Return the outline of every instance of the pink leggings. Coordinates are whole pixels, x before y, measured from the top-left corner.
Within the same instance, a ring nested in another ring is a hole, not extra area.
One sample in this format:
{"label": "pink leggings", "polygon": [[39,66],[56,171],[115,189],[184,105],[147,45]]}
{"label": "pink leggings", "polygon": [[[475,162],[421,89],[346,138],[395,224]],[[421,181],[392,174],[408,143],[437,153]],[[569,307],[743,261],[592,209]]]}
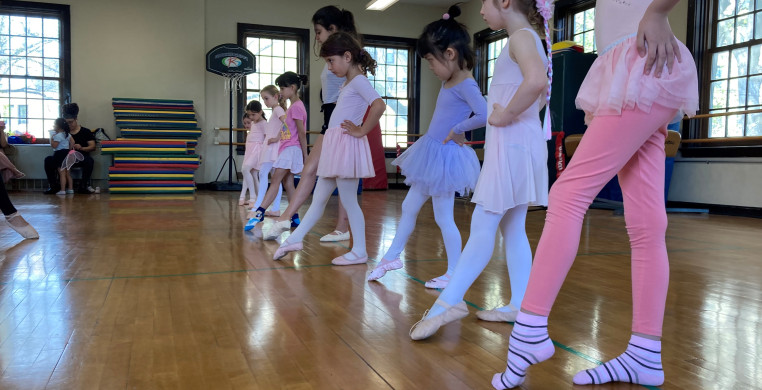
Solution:
{"label": "pink leggings", "polygon": [[676,110],[654,105],[649,114],[639,110],[622,111],[621,116],[602,116],[594,118],[587,130],[568,167],[552,187],[549,196],[549,206],[543,231],[537,250],[522,308],[541,315],[548,315],[577,253],[583,219],[592,200],[612,177],[617,173],[623,194],[626,226],[630,238],[633,306],[632,332],[661,336],[669,273],[669,267],[665,241],[667,223],[664,194],[666,124],[674,117]]}

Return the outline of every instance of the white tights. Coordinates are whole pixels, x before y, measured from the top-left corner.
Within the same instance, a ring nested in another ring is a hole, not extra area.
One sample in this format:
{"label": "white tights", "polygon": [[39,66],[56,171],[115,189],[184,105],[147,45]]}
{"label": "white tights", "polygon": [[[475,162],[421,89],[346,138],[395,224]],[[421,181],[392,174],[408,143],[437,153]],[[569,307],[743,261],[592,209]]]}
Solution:
{"label": "white tights", "polygon": [[[480,205],[476,206],[472,216],[470,236],[448,285],[438,298],[451,305],[455,305],[463,300],[466,292],[488,264],[492,256],[495,246],[496,232],[499,226],[504,241],[504,245],[511,289],[511,297],[510,304],[516,308],[520,308],[528,282],[532,263],[532,254],[525,228],[525,223],[528,206],[525,204],[514,207],[503,214],[492,213],[485,210]],[[437,315],[445,310],[436,303],[429,312],[429,317]]]}
{"label": "white tights", "polygon": [[[448,195],[431,197],[435,221],[441,230],[449,265],[446,274],[452,275],[455,270],[458,260],[461,255],[462,242],[460,233],[454,221],[453,209],[454,205],[454,193]],[[402,204],[402,211],[399,223],[392,243],[383,258],[390,261],[399,257],[405,246],[415,226],[418,213],[429,198],[417,185],[413,184],[407,194]]]}
{"label": "white tights", "polygon": [[323,214],[327,203],[334,190],[338,187],[340,201],[347,213],[353,240],[353,246],[351,250],[356,256],[361,257],[367,256],[365,237],[365,225],[364,216],[357,200],[357,192],[359,179],[355,178],[349,179],[319,177],[312,196],[312,201],[308,210],[301,220],[300,225],[291,234],[286,240],[286,244],[290,244],[301,242],[307,234],[321,218]]}
{"label": "white tights", "polygon": [[[273,162],[267,163],[262,163],[260,168],[259,173],[258,183],[265,183],[258,186],[258,192],[256,200],[252,210],[256,210],[260,207],[262,203],[268,188],[267,184],[268,182],[268,176],[272,170]],[[282,183],[278,183],[279,187],[276,197],[270,207],[271,210],[281,211],[280,210],[282,195],[283,188]]]}
{"label": "white tights", "polygon": [[253,199],[254,195],[259,187],[259,180],[255,172],[258,170],[253,166],[247,165],[243,165],[242,170],[243,181],[242,190],[240,196],[241,200],[245,199],[247,191],[249,192],[249,199]]}

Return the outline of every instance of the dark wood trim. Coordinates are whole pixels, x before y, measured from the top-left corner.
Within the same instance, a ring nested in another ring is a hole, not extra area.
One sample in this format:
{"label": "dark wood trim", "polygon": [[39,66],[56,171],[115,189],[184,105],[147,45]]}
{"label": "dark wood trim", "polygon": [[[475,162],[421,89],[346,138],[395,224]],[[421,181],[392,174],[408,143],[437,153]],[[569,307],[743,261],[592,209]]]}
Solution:
{"label": "dark wood trim", "polygon": [[482,93],[486,95],[487,89],[487,49],[489,44],[504,38],[508,36],[505,30],[492,30],[488,28],[474,34],[474,45],[476,61],[474,72],[474,77],[482,91]]}

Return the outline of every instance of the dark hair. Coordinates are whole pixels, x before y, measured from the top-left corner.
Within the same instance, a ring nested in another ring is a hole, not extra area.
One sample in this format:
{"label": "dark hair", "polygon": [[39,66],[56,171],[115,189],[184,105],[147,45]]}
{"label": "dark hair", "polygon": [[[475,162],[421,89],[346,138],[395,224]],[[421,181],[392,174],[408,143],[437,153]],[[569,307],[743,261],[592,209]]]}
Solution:
{"label": "dark hair", "polygon": [[276,78],[275,83],[278,87],[283,88],[295,85],[298,93],[302,86],[307,85],[308,77],[305,75],[300,75],[290,71],[284,73]]}
{"label": "dark hair", "polygon": [[247,105],[245,109],[247,111],[257,113],[257,112],[261,113],[262,117],[262,118],[266,120],[266,116],[263,110],[262,104],[259,101],[255,100],[251,100]]}
{"label": "dark hair", "polygon": [[60,128],[64,131],[67,136],[69,136],[70,132],[70,128],[68,124],[64,118],[60,117],[55,120],[55,126]]}
{"label": "dark hair", "polygon": [[69,104],[65,104],[61,107],[62,117],[66,119],[77,119],[79,111],[79,107],[77,103],[67,103]]}
{"label": "dark hair", "polygon": [[475,62],[475,55],[471,45],[471,39],[467,27],[454,19],[462,13],[457,4],[449,8],[447,14],[447,19],[442,18],[426,25],[422,33],[417,41],[416,50],[418,55],[422,58],[429,54],[431,54],[440,60],[444,58],[444,53],[448,48],[452,48],[458,55],[458,64],[461,69],[473,69]]}
{"label": "dark hair", "polygon": [[[328,30],[330,30],[332,24],[336,27],[336,32],[344,32],[348,33],[361,41],[361,37],[357,31],[354,20],[353,14],[349,11],[345,9],[340,9],[332,4],[321,8],[315,12],[312,18],[313,25],[319,25]],[[316,51],[317,47],[317,43],[316,41],[314,48]]]}
{"label": "dark hair", "polygon": [[342,32],[338,32],[331,35],[323,44],[320,51],[320,57],[341,56],[349,52],[352,58],[352,62],[360,66],[363,72],[367,74],[369,72],[374,76],[377,63],[367,51],[363,49],[360,42],[350,34]]}
{"label": "dark hair", "polygon": [[267,85],[260,90],[260,95],[262,94],[261,93],[265,92],[273,96],[273,97],[277,95],[278,97],[278,103],[285,111],[287,108],[286,103],[277,87],[273,85]]}

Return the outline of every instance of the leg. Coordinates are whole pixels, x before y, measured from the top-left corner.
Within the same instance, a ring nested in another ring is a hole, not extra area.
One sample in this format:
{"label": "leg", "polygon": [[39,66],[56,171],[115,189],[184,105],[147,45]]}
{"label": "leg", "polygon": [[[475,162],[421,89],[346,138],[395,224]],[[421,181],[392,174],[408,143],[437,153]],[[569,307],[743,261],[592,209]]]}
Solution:
{"label": "leg", "polygon": [[345,232],[349,232],[349,225],[348,214],[340,200],[338,210],[337,223],[334,231]]}
{"label": "leg", "polygon": [[278,191],[274,200],[274,201],[270,207],[270,210],[273,210],[275,213],[280,214],[280,209],[282,201],[282,198],[283,188],[282,184],[278,183],[278,185],[277,183]]}
{"label": "leg", "polygon": [[0,179],[0,209],[5,216],[8,216],[16,213],[17,211],[13,205],[9,197],[4,183]]}
{"label": "leg", "polygon": [[247,190],[250,194],[254,192],[255,185],[254,184],[252,172],[253,167],[247,164],[242,166],[242,172],[243,180],[242,189],[239,198],[239,205],[244,205]]}
{"label": "leg", "polygon": [[61,190],[58,192],[64,192],[67,188],[67,179],[66,170],[62,169],[59,168],[59,174],[60,186]]}
{"label": "leg", "polygon": [[91,193],[88,189],[90,185],[90,181],[94,168],[94,159],[88,155],[84,155],[84,160],[76,165],[82,168],[82,181],[79,187],[84,192]]}
{"label": "leg", "polygon": [[[254,203],[252,208],[256,210],[259,208],[269,188],[268,184],[268,180],[269,174],[272,168],[272,163],[263,163],[260,167],[258,174],[258,182],[256,199]],[[250,195],[250,199],[254,198],[252,193],[252,195]],[[279,185],[279,183],[275,183],[273,184]]]}
{"label": "leg", "polygon": [[365,223],[364,216],[357,200],[357,190],[359,179],[343,179],[337,178],[336,181],[340,197],[340,201],[344,206],[347,213],[350,226],[353,233],[353,244],[351,252],[357,258],[367,258],[365,230]]}
{"label": "leg", "polygon": [[429,197],[421,191],[419,186],[413,184],[410,188],[402,204],[400,219],[391,245],[375,268],[368,277],[368,280],[376,280],[382,277],[388,271],[401,268],[402,264],[399,258],[415,226],[418,213]]}
{"label": "leg", "polygon": [[463,297],[468,289],[487,265],[493,252],[497,227],[502,215],[485,211],[482,206],[477,205],[472,216],[470,237],[462,253],[448,285],[442,292],[432,307],[428,310],[423,319],[414,325],[410,332],[411,339],[418,340],[427,338],[434,334],[442,325],[459,319],[468,314]]}
{"label": "leg", "polygon": [[669,268],[665,238],[667,221],[664,198],[664,171],[666,127],[662,127],[647,140],[618,174],[623,193],[626,225],[630,239],[632,253],[631,258],[633,310],[632,335],[628,346],[622,355],[596,368],[579,372],[574,378],[575,384],[593,384],[620,381],[656,386],[663,384],[664,378],[661,362],[661,345],[660,341],[668,286]]}
{"label": "leg", "polygon": [[278,260],[284,256],[290,251],[301,250],[303,240],[306,235],[322,217],[329,198],[336,187],[336,180],[331,178],[320,178],[315,189],[312,202],[301,223],[281,245],[274,255],[274,260]]}
{"label": "leg", "polygon": [[[304,168],[300,174],[300,181],[294,196],[289,198],[289,203],[286,209],[277,220],[279,221],[288,221],[293,215],[298,213],[299,209],[310,195],[315,187],[316,173],[322,147],[323,136],[319,135],[305,162]],[[265,204],[269,207],[270,203],[264,201],[262,208]]]}
{"label": "leg", "polygon": [[2,180],[0,180],[0,209],[5,217],[6,220],[11,227],[13,229],[26,239],[39,238],[37,231],[19,214],[13,205],[9,197],[4,184]]}
{"label": "leg", "polygon": [[[547,317],[566,276],[576,256],[583,219],[587,209],[597,193],[635,154],[650,138],[674,116],[674,111],[654,105],[650,113],[634,110],[623,111],[621,116],[604,116],[594,118],[568,167],[551,189],[545,226],[537,250],[521,312],[518,316],[510,340],[507,372],[494,376],[503,383],[504,388],[522,383],[528,366],[543,361],[553,355],[553,345],[547,337]],[[522,359],[522,354],[533,356]],[[545,333],[532,333],[542,329]],[[531,342],[541,338],[543,342]],[[529,334],[536,338],[523,337]]]}
{"label": "leg", "polygon": [[435,220],[441,231],[448,261],[448,265],[446,273],[437,279],[445,281],[443,289],[449,281],[449,277],[453,274],[461,254],[462,246],[462,239],[459,231],[454,221],[454,193],[444,196],[436,196],[432,198],[432,202]]}
{"label": "leg", "polygon": [[53,155],[45,157],[44,162],[44,167],[46,174],[48,182],[50,188],[45,193],[52,194],[58,191],[59,184],[59,180],[57,176],[58,172],[58,168],[55,163],[57,159]]}

